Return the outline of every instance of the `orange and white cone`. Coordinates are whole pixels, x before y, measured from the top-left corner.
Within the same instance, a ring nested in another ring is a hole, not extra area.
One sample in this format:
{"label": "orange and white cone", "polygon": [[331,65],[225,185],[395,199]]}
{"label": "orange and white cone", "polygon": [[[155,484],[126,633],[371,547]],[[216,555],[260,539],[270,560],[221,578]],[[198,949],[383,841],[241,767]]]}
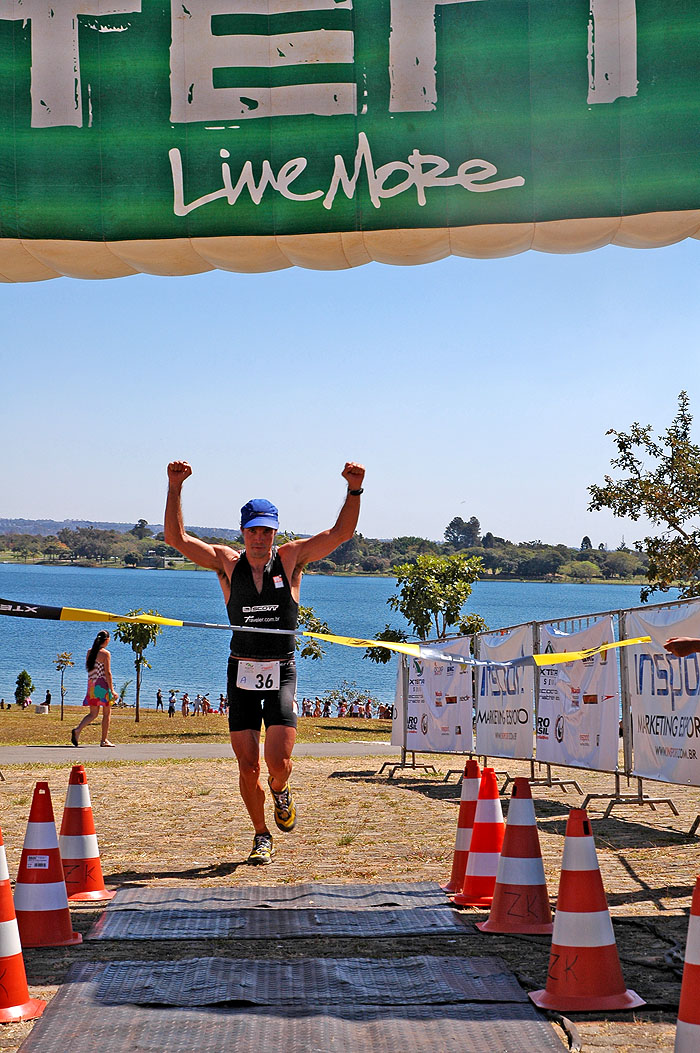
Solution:
{"label": "orange and white cone", "polygon": [[15,907],[22,947],[59,946],[82,943],[82,935],[73,932],[48,782],[38,782],[35,787],[15,890]]}
{"label": "orange and white cone", "polygon": [[85,767],[79,764],[72,767],[70,775],[59,840],[64,875],[69,901],[110,901],[116,893],[107,889],[104,883]]}
{"label": "orange and white cone", "polygon": [[30,1000],[17,922],[15,913],[3,839],[0,830],[0,1022],[16,1022],[37,1018],[43,1013],[47,1002],[37,999]]}
{"label": "orange and white cone", "polygon": [[530,998],[539,1008],[566,1011],[604,1011],[634,1008],[646,1004],[634,991],[626,989],[620,966],[616,943],[590,825],[585,808],[572,808],[568,818],[546,989],[528,993]]}
{"label": "orange and white cone", "polygon": [[528,778],[518,777],[514,781],[490,914],[487,920],[476,925],[481,931],[498,933],[549,934],[553,929],[552,914],[548,894],[530,786]]}
{"label": "orange and white cone", "polygon": [[462,779],[460,804],[455,845],[451,875],[448,883],[441,886],[442,890],[450,895],[462,891],[471,841],[472,832],[480,783],[480,770],[478,762],[474,760],[467,760]]}
{"label": "orange and white cone", "polygon": [[488,907],[492,904],[498,866],[505,830],[495,771],[492,767],[485,767],[482,774],[463,888],[451,901],[456,905],[467,906]]}
{"label": "orange and white cone", "polygon": [[674,1053],[696,1053],[700,1046],[700,878],[698,876],[693,894],[690,914],[677,1024]]}

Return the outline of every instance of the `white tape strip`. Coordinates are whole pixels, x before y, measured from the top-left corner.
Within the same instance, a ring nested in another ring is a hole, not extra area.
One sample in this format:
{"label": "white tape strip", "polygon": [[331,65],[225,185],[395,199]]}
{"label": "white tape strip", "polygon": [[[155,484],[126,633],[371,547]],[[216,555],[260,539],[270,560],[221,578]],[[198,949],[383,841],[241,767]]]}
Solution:
{"label": "white tape strip", "polygon": [[99,853],[97,837],[94,833],[87,835],[61,835],[59,838],[59,847],[63,861],[70,860],[93,859],[98,857]]}
{"label": "white tape strip", "polygon": [[478,801],[475,814],[475,825],[477,822],[494,823],[503,823],[503,818],[500,800],[497,798],[493,799],[483,799]]}
{"label": "white tape strip", "polygon": [[552,945],[568,947],[601,947],[616,944],[610,916],[608,911],[576,913],[557,910],[555,914]]}
{"label": "white tape strip", "polygon": [[497,875],[497,881],[502,884],[536,886],[545,884],[545,877],[542,858],[509,857],[501,855]]}
{"label": "white tape strip", "polygon": [[17,883],[15,887],[14,900],[16,912],[23,911],[39,912],[64,909],[68,909],[67,893],[65,881],[39,884],[33,884]]}
{"label": "white tape strip", "polygon": [[455,847],[455,851],[469,851],[472,837],[472,828],[458,828],[457,833]]}
{"label": "white tape strip", "polygon": [[17,922],[14,918],[13,919],[0,923],[0,958],[6,958],[21,953],[21,943],[19,935]]}
{"label": "white tape strip", "polygon": [[489,876],[494,877],[497,872],[500,857],[500,853],[485,853],[479,852],[477,853],[471,852],[467,864],[467,874],[474,877]]}
{"label": "white tape strip", "polygon": [[592,871],[598,869],[598,863],[593,836],[587,837],[567,837],[565,841],[562,863],[562,870],[575,871]]}
{"label": "white tape strip", "polygon": [[532,799],[524,798],[512,798],[508,806],[507,820],[509,825],[535,825],[536,821],[535,819],[534,804]]}
{"label": "white tape strip", "polygon": [[91,802],[88,784],[69,784],[67,791],[65,805],[66,808],[86,808],[91,807]]}
{"label": "white tape strip", "polygon": [[696,1053],[700,1047],[700,1025],[685,1022],[680,1020],[677,1021],[675,1041],[674,1053]]}
{"label": "white tape strip", "polygon": [[32,822],[28,822],[23,848],[32,850],[41,849],[47,850],[58,847],[57,833],[54,822],[44,822],[40,823]]}
{"label": "white tape strip", "polygon": [[700,965],[700,917],[692,914],[690,916],[687,937],[685,957],[685,962],[692,965]]}
{"label": "white tape strip", "polygon": [[6,856],[6,853],[4,845],[0,845],[0,881],[5,881],[9,880],[9,873]]}

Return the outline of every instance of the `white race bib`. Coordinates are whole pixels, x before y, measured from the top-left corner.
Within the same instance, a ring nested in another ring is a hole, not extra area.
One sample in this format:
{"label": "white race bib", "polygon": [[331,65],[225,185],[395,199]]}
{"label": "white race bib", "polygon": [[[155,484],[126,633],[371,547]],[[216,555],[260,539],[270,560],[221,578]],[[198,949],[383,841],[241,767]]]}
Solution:
{"label": "white race bib", "polygon": [[280,665],[278,661],[257,662],[241,660],[239,658],[236,682],[238,688],[257,692],[279,690],[280,684]]}

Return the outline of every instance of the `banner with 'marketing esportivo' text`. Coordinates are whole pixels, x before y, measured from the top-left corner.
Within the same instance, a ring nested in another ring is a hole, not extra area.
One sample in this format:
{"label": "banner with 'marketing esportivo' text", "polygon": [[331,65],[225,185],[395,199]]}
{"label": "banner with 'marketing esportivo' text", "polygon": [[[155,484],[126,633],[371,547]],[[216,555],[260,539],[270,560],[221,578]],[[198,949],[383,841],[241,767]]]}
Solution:
{"label": "banner with 'marketing esportivo' text", "polygon": [[[559,765],[581,767],[602,771],[616,771],[618,762],[620,696],[617,664],[609,651],[572,662],[540,668],[537,725],[537,760]],[[584,650],[614,641],[613,620],[611,615],[606,615],[580,631],[568,634],[550,626],[541,626],[539,651],[544,654]]]}
{"label": "banner with 'marketing esportivo' text", "polygon": [[[529,759],[533,757],[534,705],[534,667],[530,664],[481,666],[477,670],[476,734],[476,753],[488,756]],[[495,662],[507,662],[533,653],[533,632],[530,623],[513,629],[480,636],[478,658]]]}
{"label": "banner with 'marketing esportivo' text", "polygon": [[669,637],[678,636],[700,637],[700,610],[696,604],[646,612],[631,611],[626,614],[625,632],[627,636],[651,636],[651,642],[628,648],[622,659],[626,662],[631,704],[633,754],[633,773],[638,776],[677,784],[700,785],[700,656],[694,653],[680,659],[665,651],[663,644]]}

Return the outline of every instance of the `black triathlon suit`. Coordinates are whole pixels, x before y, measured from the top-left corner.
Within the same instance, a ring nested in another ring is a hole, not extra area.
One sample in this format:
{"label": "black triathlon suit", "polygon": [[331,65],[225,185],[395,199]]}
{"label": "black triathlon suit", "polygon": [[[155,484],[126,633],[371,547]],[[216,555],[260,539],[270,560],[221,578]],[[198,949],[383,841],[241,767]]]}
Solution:
{"label": "black triathlon suit", "polygon": [[[266,728],[275,725],[297,728],[297,717],[295,647],[295,635],[286,635],[233,631],[227,681],[229,708],[228,718],[230,731],[251,730],[260,731],[263,721]],[[299,604],[294,600],[277,548],[273,547],[270,559],[263,572],[262,591],[258,592],[246,554],[242,553],[235,566],[231,579],[231,589],[227,609],[230,624],[263,628],[296,630]],[[280,690],[247,690],[237,686],[239,660],[280,662]]]}

